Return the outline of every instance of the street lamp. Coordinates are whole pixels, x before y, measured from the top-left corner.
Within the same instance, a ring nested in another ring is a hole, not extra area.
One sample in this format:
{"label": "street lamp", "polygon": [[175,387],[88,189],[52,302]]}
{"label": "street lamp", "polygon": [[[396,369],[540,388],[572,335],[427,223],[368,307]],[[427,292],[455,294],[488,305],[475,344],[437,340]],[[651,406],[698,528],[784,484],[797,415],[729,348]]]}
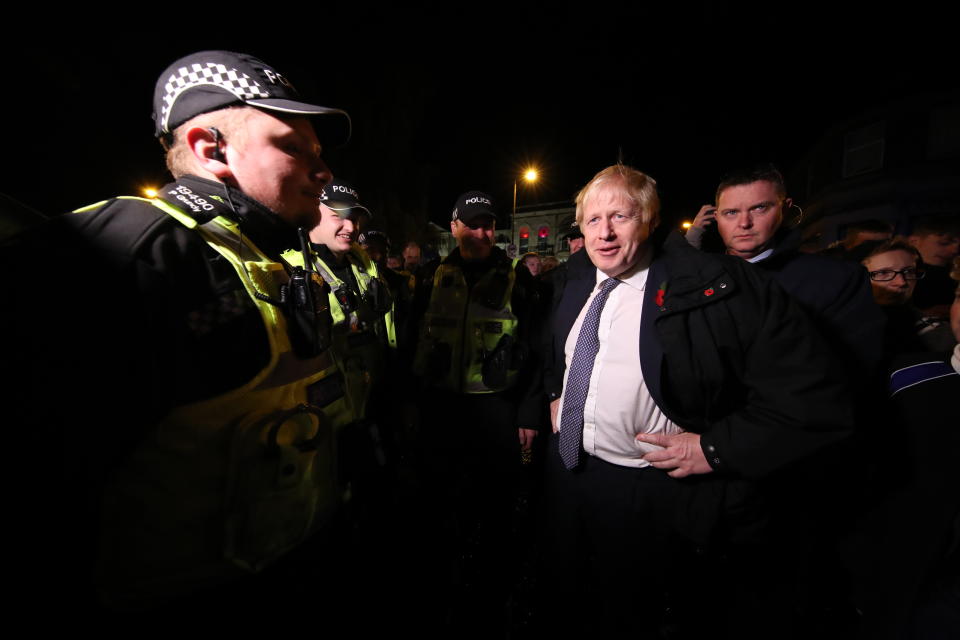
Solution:
{"label": "street lamp", "polygon": [[[529,183],[533,183],[537,181],[539,177],[537,169],[533,167],[528,167],[523,173],[523,179]],[[515,178],[513,189],[513,204],[511,216],[511,228],[516,230],[515,217],[516,213],[517,189],[518,182]]]}
{"label": "street lamp", "polygon": [[[530,167],[524,171],[523,178],[526,182],[531,183],[538,181],[539,175],[536,168]],[[518,182],[515,178],[513,193],[513,198],[512,217],[516,215],[517,187]]]}

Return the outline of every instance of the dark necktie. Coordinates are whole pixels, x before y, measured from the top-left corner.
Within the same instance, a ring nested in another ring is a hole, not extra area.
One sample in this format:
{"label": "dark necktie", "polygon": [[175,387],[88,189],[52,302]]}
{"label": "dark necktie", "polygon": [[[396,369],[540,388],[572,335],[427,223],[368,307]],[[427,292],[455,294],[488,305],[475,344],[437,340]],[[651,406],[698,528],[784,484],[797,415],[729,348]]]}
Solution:
{"label": "dark necktie", "polygon": [[613,277],[602,282],[585,316],[579,332],[564,391],[559,446],[560,454],[566,468],[574,469],[579,464],[583,429],[583,414],[591,377],[599,347],[598,330],[601,314],[609,294],[621,281]]}

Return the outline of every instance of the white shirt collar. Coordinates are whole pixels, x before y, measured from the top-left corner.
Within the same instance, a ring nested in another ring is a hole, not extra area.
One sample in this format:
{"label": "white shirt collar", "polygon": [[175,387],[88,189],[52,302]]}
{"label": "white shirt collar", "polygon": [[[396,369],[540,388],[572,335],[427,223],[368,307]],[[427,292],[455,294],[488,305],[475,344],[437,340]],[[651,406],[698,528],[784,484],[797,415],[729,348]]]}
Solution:
{"label": "white shirt collar", "polygon": [[759,254],[758,255],[748,259],[747,261],[751,263],[756,263],[761,261],[765,259],[771,255],[774,249],[770,248]]}
{"label": "white shirt collar", "polygon": [[[652,249],[648,247],[644,256],[632,267],[623,273],[616,277],[626,284],[640,291],[644,291],[650,264],[652,259]],[[609,278],[609,277],[598,268],[596,271],[596,285]]]}

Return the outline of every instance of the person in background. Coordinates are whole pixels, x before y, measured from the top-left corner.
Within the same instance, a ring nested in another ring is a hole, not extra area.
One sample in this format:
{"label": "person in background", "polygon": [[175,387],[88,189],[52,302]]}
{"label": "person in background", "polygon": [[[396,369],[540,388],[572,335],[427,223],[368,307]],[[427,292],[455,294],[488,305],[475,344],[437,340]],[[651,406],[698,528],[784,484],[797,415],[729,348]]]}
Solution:
{"label": "person in background", "polygon": [[568,239],[569,252],[571,256],[584,248],[584,237],[582,232],[579,227],[574,223],[566,236]]}
{"label": "person in background", "polygon": [[[733,170],[717,186],[714,206],[702,207],[686,237],[695,247],[707,225],[715,224],[727,254],[737,256],[768,274],[805,310],[838,358],[855,393],[856,425],[866,433],[876,420],[877,400],[881,392],[884,316],[872,299],[869,281],[862,267],[853,262],[801,252],[802,230],[787,224],[788,211],[801,212],[789,196],[782,174],[770,163]],[[823,616],[834,616],[834,611],[849,611],[847,594],[832,589],[844,582],[836,573],[835,532],[850,526],[850,513],[844,495],[849,482],[840,479],[854,473],[848,461],[858,456],[853,438],[841,446],[822,451],[796,474],[790,488],[794,495],[787,501],[794,512],[804,514],[791,531],[797,576],[797,609],[805,609],[808,622]],[[832,575],[823,587],[819,576]]]}
{"label": "person in background", "polygon": [[887,360],[897,353],[916,351],[940,351],[949,348],[954,343],[948,320],[935,320],[923,315],[912,302],[916,287],[926,276],[919,253],[913,245],[901,238],[895,238],[887,241],[862,243],[858,249],[862,256],[861,260],[870,277],[874,299],[886,316],[887,322],[884,345],[884,353]]}
{"label": "person in background", "polygon": [[535,278],[541,275],[542,263],[539,254],[531,252],[523,255],[520,262],[528,271]]}
{"label": "person in background", "polygon": [[[915,350],[907,332],[905,342],[891,345],[882,417],[865,443],[867,456],[876,462],[871,474],[862,474],[857,505],[867,505],[846,545],[845,560],[852,576],[854,602],[862,615],[859,637],[881,640],[908,638],[948,638],[960,625],[960,469],[956,462],[960,452],[960,344],[960,258],[954,258],[951,278],[956,288],[951,308],[952,345],[937,351]],[[909,300],[911,269],[915,269],[917,255],[908,244],[898,241],[889,251],[877,253],[868,268],[881,276],[876,285],[885,300]],[[896,442],[897,472],[891,473],[887,460],[891,442]]]}
{"label": "person in background", "polygon": [[783,177],[773,165],[762,164],[736,170],[727,175],[717,187],[715,205],[703,205],[686,235],[688,242],[699,248],[704,231],[715,223],[727,252],[754,264],[771,275],[812,317],[818,328],[840,355],[852,380],[869,381],[877,372],[883,332],[883,316],[872,302],[870,286],[862,267],[820,255],[807,254],[800,251],[801,229],[790,229],[785,223],[786,211],[796,208],[788,194]]}
{"label": "person in background", "polygon": [[893,227],[889,222],[871,219],[853,223],[849,225],[843,240],[842,245],[845,251],[849,251],[865,242],[887,240],[893,237]]}
{"label": "person in background", "polygon": [[559,267],[560,263],[558,259],[554,256],[545,256],[541,261],[542,268],[541,273],[545,274]]}
{"label": "person in background", "polygon": [[503,634],[508,595],[522,560],[529,555],[531,541],[518,539],[512,525],[524,454],[532,449],[541,422],[542,408],[536,354],[529,348],[539,327],[536,318],[534,279],[526,269],[516,268],[513,260],[494,244],[496,216],[492,198],[481,191],[462,193],[452,210],[450,228],[458,246],[441,263],[429,263],[416,293],[409,327],[417,332],[413,368],[419,386],[413,394],[419,401],[423,471],[437,501],[429,510],[444,541],[443,555],[455,562],[456,582],[440,585],[444,597],[460,595],[461,608],[454,613],[455,626],[483,635]]}
{"label": "person in background", "polygon": [[913,295],[913,304],[925,316],[945,323],[949,316],[949,309],[953,299],[954,285],[948,274],[953,259],[960,253],[960,222],[956,216],[931,216],[921,218],[914,222],[912,231],[907,240],[920,254],[925,275],[922,281],[917,282]]}
{"label": "person in background", "polygon": [[402,251],[403,262],[403,270],[414,273],[420,265],[422,255],[421,248],[418,243],[414,241],[409,241],[404,247]]}
{"label": "person in background", "polygon": [[837,259],[850,259],[849,253],[858,246],[864,242],[890,239],[893,235],[893,226],[890,222],[873,219],[868,219],[849,224],[846,228],[843,238],[833,243],[825,249],[819,252],[822,255]]}

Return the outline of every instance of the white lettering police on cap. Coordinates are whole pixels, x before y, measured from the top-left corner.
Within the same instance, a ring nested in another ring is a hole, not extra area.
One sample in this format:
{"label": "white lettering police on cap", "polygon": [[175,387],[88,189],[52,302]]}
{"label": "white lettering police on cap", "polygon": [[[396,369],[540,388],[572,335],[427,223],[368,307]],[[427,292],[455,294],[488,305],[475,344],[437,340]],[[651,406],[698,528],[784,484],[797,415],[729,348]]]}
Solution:
{"label": "white lettering police on cap", "polygon": [[332,188],[334,192],[338,191],[352,196],[355,198],[359,199],[357,194],[355,190],[339,185],[333,185]]}
{"label": "white lettering police on cap", "polygon": [[291,89],[294,89],[293,85],[283,76],[279,73],[266,68],[262,70],[262,71],[271,82],[275,83],[279,83]]}
{"label": "white lettering police on cap", "polygon": [[465,200],[465,204],[474,204],[481,203],[493,206],[492,205],[491,201],[485,198],[478,196]]}

